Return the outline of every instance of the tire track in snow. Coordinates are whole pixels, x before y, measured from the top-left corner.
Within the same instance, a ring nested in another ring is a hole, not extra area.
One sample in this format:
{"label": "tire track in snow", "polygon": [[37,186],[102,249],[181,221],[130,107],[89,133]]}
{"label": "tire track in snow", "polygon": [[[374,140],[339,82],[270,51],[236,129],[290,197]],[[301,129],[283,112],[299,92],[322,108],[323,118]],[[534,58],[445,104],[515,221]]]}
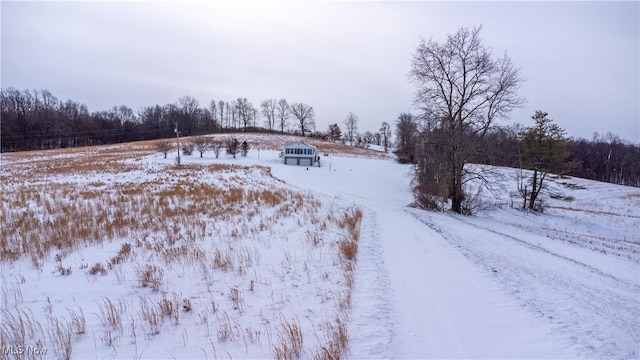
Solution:
{"label": "tire track in snow", "polygon": [[[596,358],[637,358],[640,333],[640,304],[638,300],[639,291],[637,285],[627,283],[597,269],[530,243],[522,239],[451,216],[442,214],[417,216],[413,214],[457,248],[470,260],[494,275],[521,304],[540,317],[544,317],[559,331],[569,337],[571,342],[578,346],[581,357]],[[473,234],[473,238],[462,237],[460,233]],[[468,227],[472,231],[458,232],[462,227]],[[448,229],[457,229],[455,233]]]}
{"label": "tire track in snow", "polygon": [[[572,263],[578,266],[584,267],[587,271],[591,271],[597,275],[610,278],[615,281],[617,281],[629,286],[633,287],[638,291],[640,291],[640,286],[627,282],[597,268],[579,261],[573,258],[563,255],[541,246],[531,243],[525,239],[521,239],[515,236],[491,228],[467,221],[461,218],[457,218],[456,220],[460,221],[470,226],[504,237],[508,238],[518,243],[523,246],[549,255],[554,256]],[[534,233],[540,229],[532,227],[526,227],[518,225],[521,229]],[[507,226],[514,226],[510,224],[503,224]]]}

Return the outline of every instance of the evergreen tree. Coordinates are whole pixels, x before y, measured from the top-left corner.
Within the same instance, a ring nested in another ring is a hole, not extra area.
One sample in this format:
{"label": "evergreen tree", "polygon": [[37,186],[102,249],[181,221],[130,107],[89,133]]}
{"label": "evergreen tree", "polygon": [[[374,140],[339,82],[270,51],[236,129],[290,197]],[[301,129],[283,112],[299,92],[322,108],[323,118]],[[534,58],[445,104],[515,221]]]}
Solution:
{"label": "evergreen tree", "polygon": [[532,170],[533,173],[529,183],[530,189],[525,188],[521,193],[525,199],[524,207],[531,210],[540,209],[539,203],[541,191],[546,187],[544,183],[550,179],[549,174],[555,174],[559,176],[565,175],[571,171],[576,164],[567,160],[570,154],[567,150],[567,145],[569,140],[565,135],[565,130],[553,123],[553,120],[548,118],[548,113],[538,110],[532,118],[535,122],[534,125],[526,129],[523,135],[523,152],[521,161],[522,167]]}

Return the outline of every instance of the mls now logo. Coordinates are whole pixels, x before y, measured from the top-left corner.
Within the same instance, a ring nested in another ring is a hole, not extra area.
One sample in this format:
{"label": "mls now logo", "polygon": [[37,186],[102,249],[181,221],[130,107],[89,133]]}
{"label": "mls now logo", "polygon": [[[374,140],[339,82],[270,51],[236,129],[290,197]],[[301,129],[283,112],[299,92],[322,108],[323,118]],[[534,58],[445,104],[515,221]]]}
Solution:
{"label": "mls now logo", "polygon": [[45,356],[47,353],[47,348],[30,346],[2,346],[2,355],[10,355],[19,356],[23,355],[38,356]]}

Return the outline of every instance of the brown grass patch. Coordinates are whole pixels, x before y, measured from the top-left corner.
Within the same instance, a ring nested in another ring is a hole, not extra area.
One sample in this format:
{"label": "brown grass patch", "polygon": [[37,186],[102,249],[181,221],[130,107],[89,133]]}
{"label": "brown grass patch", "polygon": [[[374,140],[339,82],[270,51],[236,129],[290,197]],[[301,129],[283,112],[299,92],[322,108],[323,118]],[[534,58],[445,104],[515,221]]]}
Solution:
{"label": "brown grass patch", "polygon": [[300,358],[303,346],[303,334],[300,327],[299,321],[296,320],[291,322],[283,320],[279,331],[278,338],[279,342],[274,347],[274,358],[277,359],[291,360]]}
{"label": "brown grass patch", "polygon": [[[347,313],[351,305],[362,211],[356,208],[326,213],[325,203],[280,185],[282,181],[272,178],[270,168],[223,165],[148,166],[131,160],[155,152],[153,144],[130,147],[84,148],[55,153],[23,154],[12,159],[12,166],[0,171],[3,182],[1,217],[0,260],[12,261],[25,256],[38,268],[55,252],[60,274],[69,275],[71,267],[63,266],[63,259],[74,250],[112,240],[120,247],[97,263],[84,261],[80,266],[82,273],[106,274],[109,269],[122,285],[127,269],[132,268],[141,287],[151,298],[141,297],[138,310],[125,315],[140,316],[147,340],[169,322],[187,321],[191,314],[181,319],[179,313],[192,311],[191,299],[174,293],[168,296],[163,290],[170,289],[169,271],[179,271],[190,264],[201,270],[210,291],[219,291],[225,297],[218,305],[212,297],[210,306],[195,299],[193,304],[199,311],[217,314],[218,341],[260,343],[260,332],[238,325],[245,313],[250,313],[252,299],[265,293],[265,276],[251,267],[260,263],[260,253],[242,242],[250,239],[276,244],[283,218],[304,226],[299,234],[292,230],[291,239],[306,242],[309,253],[301,254],[287,248],[285,254],[289,270],[296,271],[301,261],[311,261],[312,266],[305,268],[307,279],[322,277],[333,284],[320,295],[336,313],[338,320],[324,323],[336,314],[332,313],[326,319],[313,319],[312,327],[322,333],[312,334],[299,321],[283,321],[278,329],[278,338],[272,337],[270,324],[267,331],[270,346],[276,358],[301,358],[303,352],[311,358],[338,358],[348,351]],[[121,321],[116,316],[123,313],[123,303],[99,302],[99,315],[106,328],[95,338],[112,347],[124,339]],[[229,276],[239,276],[238,284],[250,291],[243,293],[238,285],[214,290],[214,270],[235,272]],[[303,258],[318,250],[332,250],[328,265],[337,267],[316,274],[313,260]],[[75,334],[88,333],[82,312],[72,314],[72,323],[69,327]],[[307,333],[307,340],[314,335],[322,342],[315,356],[312,350],[303,349],[303,329]],[[73,174],[83,176],[79,182],[69,182],[65,176]],[[144,170],[141,182],[137,172]],[[248,279],[245,274],[254,274],[254,278]],[[215,330],[210,331],[215,342]]]}
{"label": "brown grass patch", "polygon": [[570,211],[587,213],[588,214],[598,215],[609,216],[622,216],[632,218],[640,218],[640,216],[626,215],[619,214],[615,213],[602,211],[598,211],[586,209],[580,209],[558,206],[548,206],[548,208],[555,209]]}

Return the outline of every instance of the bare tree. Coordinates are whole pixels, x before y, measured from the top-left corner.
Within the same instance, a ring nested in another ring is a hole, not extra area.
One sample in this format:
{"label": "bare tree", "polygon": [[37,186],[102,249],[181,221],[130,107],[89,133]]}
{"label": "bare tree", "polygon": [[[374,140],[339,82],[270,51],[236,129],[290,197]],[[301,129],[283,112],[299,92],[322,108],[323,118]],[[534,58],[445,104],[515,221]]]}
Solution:
{"label": "bare tree", "polygon": [[380,134],[382,142],[384,147],[384,151],[386,152],[388,151],[389,143],[390,138],[392,134],[391,131],[391,126],[386,122],[382,122],[379,135]]}
{"label": "bare tree", "polygon": [[162,140],[155,143],[156,147],[157,150],[163,154],[165,159],[166,159],[168,154],[173,148],[172,142],[166,140]]}
{"label": "bare tree", "polygon": [[193,146],[197,149],[200,154],[201,159],[202,158],[204,153],[210,148],[211,140],[209,137],[202,136],[198,136],[194,138],[193,137],[192,142]]}
{"label": "bare tree", "polygon": [[209,105],[211,116],[212,126],[212,130],[215,131],[216,129],[220,124],[218,120],[217,104],[215,100],[211,100]]}
{"label": "bare tree", "polygon": [[494,121],[505,117],[512,109],[521,105],[523,101],[516,93],[522,81],[518,70],[506,55],[493,60],[490,50],[481,44],[480,34],[481,26],[472,29],[462,28],[441,43],[431,40],[426,43],[423,39],[413,55],[410,78],[417,87],[415,103],[423,111],[427,130],[439,130],[442,136],[438,137],[440,144],[444,149],[444,157],[440,160],[446,163],[448,187],[448,196],[451,200],[451,211],[462,213],[462,203],[464,199],[463,180],[465,173],[465,165],[473,149],[464,142],[470,135],[482,138]]}
{"label": "bare tree", "polygon": [[261,113],[265,118],[268,130],[273,130],[275,126],[276,118],[277,99],[267,99],[262,102],[260,106],[261,106]]}
{"label": "bare tree", "polygon": [[419,133],[419,128],[417,119],[411,113],[401,113],[396,123],[396,149],[395,153],[398,155],[400,162],[406,162],[413,163],[416,161],[415,157]]}
{"label": "bare tree", "polygon": [[211,148],[216,158],[219,158],[220,152],[221,152],[222,144],[218,141],[212,141],[211,146]]}
{"label": "bare tree", "polygon": [[356,115],[351,112],[350,111],[347,117],[344,121],[344,122],[346,129],[346,135],[348,142],[349,140],[350,145],[352,145],[354,140],[354,136],[356,135],[358,128],[358,119],[357,115]]}
{"label": "bare tree", "polygon": [[286,99],[283,98],[278,101],[277,106],[277,115],[279,122],[281,133],[284,133],[284,128],[288,125],[288,121],[290,113],[290,107]]}
{"label": "bare tree", "polygon": [[180,107],[182,117],[182,121],[180,124],[180,128],[183,133],[187,136],[192,134],[197,127],[197,118],[199,110],[199,104],[198,100],[190,96],[183,96],[178,100]]}
{"label": "bare tree", "polygon": [[236,125],[234,119],[234,115],[235,103],[233,100],[230,104],[230,102],[225,102],[226,115],[227,127],[228,129],[233,128],[235,129]]}
{"label": "bare tree", "polygon": [[244,132],[246,132],[247,128],[250,124],[254,114],[253,105],[245,98],[238,98],[235,105],[236,112],[239,118],[243,125]]}
{"label": "bare tree", "polygon": [[259,111],[257,108],[253,107],[252,108],[252,127],[256,128],[257,126],[257,122],[259,118]]}
{"label": "bare tree", "polygon": [[373,133],[370,131],[366,131],[363,136],[363,140],[365,144],[369,145],[373,143],[374,137]]}
{"label": "bare tree", "polygon": [[298,121],[302,135],[304,138],[306,130],[310,130],[315,126],[314,119],[314,114],[313,107],[307,104],[303,103],[294,103],[290,105],[291,112]]}
{"label": "bare tree", "polygon": [[229,127],[227,123],[225,127],[225,124],[224,118],[225,110],[225,102],[221,100],[218,102],[219,120],[221,128]]}
{"label": "bare tree", "polygon": [[380,132],[377,132],[373,134],[373,138],[374,144],[378,145],[376,146],[381,146],[382,144],[382,136]]}

